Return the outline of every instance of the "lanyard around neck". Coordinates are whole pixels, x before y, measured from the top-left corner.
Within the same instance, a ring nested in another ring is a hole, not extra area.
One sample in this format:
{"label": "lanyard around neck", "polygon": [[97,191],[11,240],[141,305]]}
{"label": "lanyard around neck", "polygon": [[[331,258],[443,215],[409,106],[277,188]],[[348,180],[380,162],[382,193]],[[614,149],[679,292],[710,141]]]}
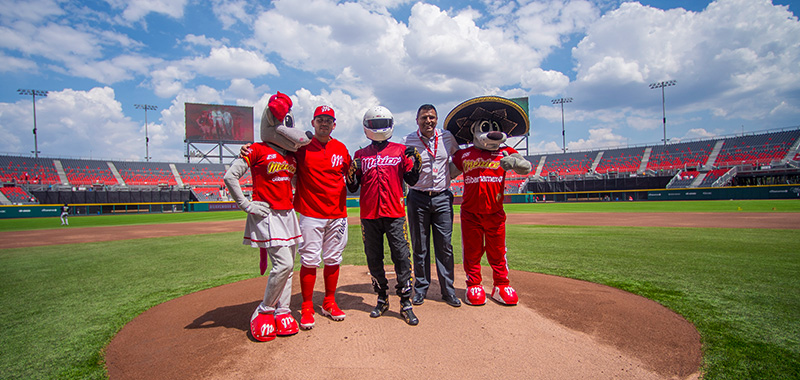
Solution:
{"label": "lanyard around neck", "polygon": [[438,135],[434,129],[434,143],[433,152],[430,147],[422,136],[418,129],[417,133],[418,137],[428,152],[431,156],[431,161],[432,163],[435,159],[438,149]]}

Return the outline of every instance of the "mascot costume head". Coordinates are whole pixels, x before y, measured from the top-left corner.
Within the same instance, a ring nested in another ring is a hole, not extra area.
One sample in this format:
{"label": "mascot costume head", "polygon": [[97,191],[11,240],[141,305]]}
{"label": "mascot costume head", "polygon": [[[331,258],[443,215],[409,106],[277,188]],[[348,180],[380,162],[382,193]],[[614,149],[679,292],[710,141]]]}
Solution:
{"label": "mascot costume head", "polygon": [[[449,113],[445,121],[445,128],[453,134],[459,145],[473,144],[478,149],[489,151],[495,151],[500,150],[502,144],[510,137],[524,136],[528,134],[530,122],[527,113],[517,103],[505,98],[494,96],[484,96],[468,100],[460,104]],[[504,157],[499,163],[505,171],[512,170],[524,176],[531,172],[532,165],[518,153],[507,154],[503,152]]]}
{"label": "mascot costume head", "polygon": [[473,144],[480,149],[494,151],[498,150],[508,137],[525,136],[529,130],[529,119],[523,108],[509,99],[493,96],[484,96],[468,100],[460,104],[449,113],[445,121],[445,126],[456,138],[459,145]]}
{"label": "mascot costume head", "polygon": [[294,118],[291,112],[292,102],[291,98],[285,94],[279,92],[271,96],[268,105],[264,110],[262,114],[260,129],[260,133],[262,141],[281,148],[286,151],[296,152],[301,147],[310,143],[313,136],[312,132],[305,131],[295,128]]}

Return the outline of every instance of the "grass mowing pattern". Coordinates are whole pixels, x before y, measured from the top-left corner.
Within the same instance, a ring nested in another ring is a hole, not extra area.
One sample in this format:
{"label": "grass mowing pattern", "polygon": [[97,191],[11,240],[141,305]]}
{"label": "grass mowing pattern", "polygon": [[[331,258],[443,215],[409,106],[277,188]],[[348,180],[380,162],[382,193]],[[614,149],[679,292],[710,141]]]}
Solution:
{"label": "grass mowing pattern", "polygon": [[758,379],[797,378],[800,370],[800,280],[800,255],[796,247],[798,234],[797,230],[754,230],[622,227],[522,226],[509,226],[509,265],[514,269],[559,275],[609,285],[652,299],[681,314],[696,326],[703,337],[704,351],[704,371],[706,379]]}
{"label": "grass mowing pattern", "polygon": [[[797,249],[798,230],[552,226],[508,226],[509,264],[514,269],[560,275],[610,285],[653,299],[681,314],[697,326],[704,343],[705,379],[800,378],[800,254]],[[218,234],[0,250],[0,348],[0,373],[9,378],[106,378],[101,352],[123,325],[151,306],[194,291],[257,276],[257,250],[240,245],[241,232]],[[343,264],[366,265],[359,227],[352,225]],[[194,217],[244,218],[242,212],[182,214]],[[758,205],[765,211],[795,207],[790,200]],[[460,262],[460,230],[456,225],[453,240],[456,262]],[[110,216],[71,218],[71,220],[100,220],[104,226],[114,221]],[[148,216],[158,221],[160,216],[174,223],[173,214]],[[507,205],[507,209],[544,206],[538,205]],[[655,202],[629,202],[651,208]],[[712,207],[728,209],[730,205],[723,201]],[[745,201],[743,211],[755,206]],[[702,208],[702,202],[684,202]],[[673,210],[682,202],[669,202]],[[53,223],[52,217],[37,222]],[[564,212],[551,207],[550,212]]]}

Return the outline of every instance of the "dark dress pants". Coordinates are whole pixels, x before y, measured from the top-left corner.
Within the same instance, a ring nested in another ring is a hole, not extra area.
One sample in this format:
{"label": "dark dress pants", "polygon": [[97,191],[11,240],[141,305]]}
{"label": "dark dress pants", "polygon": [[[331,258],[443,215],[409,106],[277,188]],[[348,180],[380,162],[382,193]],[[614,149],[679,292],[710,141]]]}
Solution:
{"label": "dark dress pants", "polygon": [[454,281],[454,261],[452,244],[453,208],[453,195],[449,190],[432,196],[426,193],[410,190],[407,201],[407,209],[413,254],[413,259],[415,283],[415,293],[426,295],[431,282],[431,264],[430,245],[432,237],[437,273],[442,296],[455,296]]}

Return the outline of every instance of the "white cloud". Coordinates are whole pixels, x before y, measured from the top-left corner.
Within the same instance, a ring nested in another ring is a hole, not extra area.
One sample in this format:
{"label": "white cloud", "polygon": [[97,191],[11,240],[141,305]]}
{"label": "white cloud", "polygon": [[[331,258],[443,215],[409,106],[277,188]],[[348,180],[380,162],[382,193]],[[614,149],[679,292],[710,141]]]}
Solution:
{"label": "white cloud", "polygon": [[184,13],[184,8],[187,4],[187,0],[107,0],[109,4],[118,9],[123,9],[120,19],[124,24],[129,25],[138,22],[144,23],[144,18],[151,13],[159,13],[177,19],[182,18]]}
{"label": "white cloud", "polygon": [[176,61],[164,63],[160,68],[153,70],[150,76],[152,86],[158,96],[165,98],[174,96],[183,90],[187,82],[197,79],[198,75],[218,79],[228,80],[254,78],[266,75],[278,75],[277,68],[254,52],[239,48],[219,47],[221,48],[213,48],[207,56],[190,58],[186,58]]}
{"label": "white cloud", "polygon": [[63,15],[64,11],[59,6],[56,0],[32,0],[26,1],[0,0],[0,9],[4,9],[0,16],[0,20],[6,21],[17,20],[32,23],[37,23],[52,17]]}
{"label": "white cloud", "polygon": [[0,53],[0,61],[4,62],[0,67],[0,72],[14,72],[31,71],[36,69],[37,65],[35,61],[29,59],[25,59],[21,58],[8,56],[4,54]]}
{"label": "white cloud", "polygon": [[568,151],[578,151],[589,150],[604,147],[624,146],[627,142],[625,137],[613,133],[612,129],[608,128],[589,129],[589,139],[579,139],[576,141],[569,141],[567,144]]}
{"label": "white cloud", "polygon": [[183,41],[190,45],[195,46],[207,47],[214,48],[220,48],[226,46],[229,42],[227,39],[219,40],[202,35],[187,34],[184,38]]}
{"label": "white cloud", "polygon": [[553,70],[543,70],[540,68],[535,68],[523,73],[521,77],[520,83],[524,88],[529,89],[532,93],[541,94],[548,96],[555,96],[564,91],[569,84],[569,78],[561,72]]}
{"label": "white cloud", "polygon": [[[65,90],[49,92],[47,97],[37,98],[37,133],[40,153],[45,156],[102,157],[135,159],[144,157],[144,133],[139,137],[138,126],[123,114],[120,102],[116,100],[114,90],[108,87],[99,87],[86,91]],[[15,129],[18,136],[30,136],[32,123],[31,106],[30,101],[3,104],[3,110],[0,114],[0,124]],[[0,151],[15,152],[24,155],[33,150],[33,139],[31,135],[31,141],[19,141],[19,139],[1,139],[0,144]],[[136,141],[142,141],[142,152],[139,156]],[[2,135],[6,135],[5,127],[1,127]]]}
{"label": "white cloud", "polygon": [[541,52],[548,53],[555,47],[560,47],[567,37],[573,34],[582,32],[599,17],[599,11],[594,4],[588,1],[549,0],[551,1],[536,1],[523,5],[513,13],[516,26],[520,31],[522,41]]}
{"label": "white cloud", "polygon": [[[576,88],[591,91],[615,92],[615,87],[631,82],[644,85],[667,79],[678,79],[678,86],[669,92],[681,92],[680,104],[688,111],[715,108],[718,114],[727,117],[759,117],[755,107],[747,106],[753,94],[768,95],[767,102],[777,103],[780,94],[800,85],[800,75],[795,65],[800,57],[800,48],[795,41],[800,32],[800,23],[783,7],[775,7],[768,1],[736,0],[719,0],[712,3],[702,12],[690,12],[679,8],[666,11],[643,6],[638,3],[624,3],[617,9],[606,14],[588,29],[586,36],[572,52],[578,63]],[[626,97],[619,100],[626,101],[632,100]]]}
{"label": "white cloud", "polygon": [[224,29],[228,29],[237,23],[241,23],[245,25],[249,25],[253,22],[256,5],[251,5],[248,1],[242,0],[212,0],[212,9],[215,15],[222,23]]}
{"label": "white cloud", "polygon": [[271,63],[265,60],[254,52],[238,48],[221,47],[212,49],[208,56],[204,57],[185,60],[184,64],[193,71],[206,76],[220,79],[243,78],[251,78],[269,74],[274,75],[278,74],[277,68]]}

